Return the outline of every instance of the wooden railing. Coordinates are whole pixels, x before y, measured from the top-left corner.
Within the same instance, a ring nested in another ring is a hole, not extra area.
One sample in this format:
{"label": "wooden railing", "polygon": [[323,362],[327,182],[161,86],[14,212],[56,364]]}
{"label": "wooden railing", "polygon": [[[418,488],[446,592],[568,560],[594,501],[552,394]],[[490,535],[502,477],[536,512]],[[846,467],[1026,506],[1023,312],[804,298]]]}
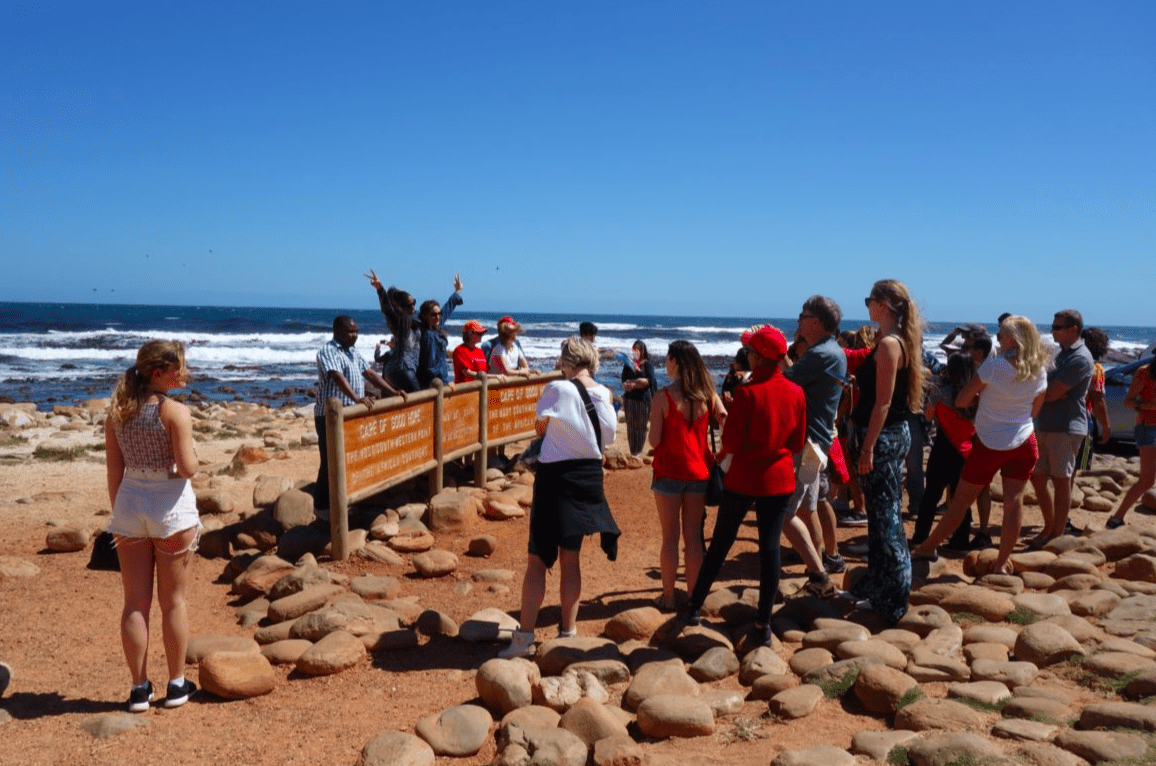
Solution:
{"label": "wooden railing", "polygon": [[326,432],[330,496],[329,501],[333,559],[342,560],[348,556],[348,506],[427,472],[431,497],[442,490],[445,462],[474,454],[475,484],[481,487],[487,470],[487,449],[534,436],[535,405],[546,383],[562,378],[561,373],[553,372],[525,379],[520,378],[501,383],[484,375],[479,380],[450,388],[435,380],[432,388],[406,396],[376,401],[371,409],[361,404],[345,406],[335,397],[326,406]]}

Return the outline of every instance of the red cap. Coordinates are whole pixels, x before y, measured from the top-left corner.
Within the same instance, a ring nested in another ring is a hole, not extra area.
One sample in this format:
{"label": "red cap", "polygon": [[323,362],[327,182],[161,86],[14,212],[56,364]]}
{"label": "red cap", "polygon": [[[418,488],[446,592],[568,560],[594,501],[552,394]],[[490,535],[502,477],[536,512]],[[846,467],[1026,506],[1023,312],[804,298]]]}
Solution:
{"label": "red cap", "polygon": [[464,323],[463,330],[475,333],[484,334],[487,330],[479,320],[469,320]]}
{"label": "red cap", "polygon": [[787,339],[782,332],[773,326],[768,325],[753,333],[744,343],[765,359],[769,361],[777,361],[785,357],[788,347]]}

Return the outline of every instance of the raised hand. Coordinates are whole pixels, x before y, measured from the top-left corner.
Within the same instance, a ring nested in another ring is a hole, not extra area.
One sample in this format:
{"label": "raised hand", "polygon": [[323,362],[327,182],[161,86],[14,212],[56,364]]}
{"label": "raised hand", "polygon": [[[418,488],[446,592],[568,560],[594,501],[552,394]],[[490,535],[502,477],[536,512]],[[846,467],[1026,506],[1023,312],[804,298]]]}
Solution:
{"label": "raised hand", "polygon": [[454,277],[454,293],[459,293],[463,290],[463,285],[462,281],[460,277],[460,273],[456,273]]}
{"label": "raised hand", "polygon": [[371,286],[375,289],[382,289],[382,284],[380,280],[373,269],[371,267],[368,273],[362,275],[369,279]]}

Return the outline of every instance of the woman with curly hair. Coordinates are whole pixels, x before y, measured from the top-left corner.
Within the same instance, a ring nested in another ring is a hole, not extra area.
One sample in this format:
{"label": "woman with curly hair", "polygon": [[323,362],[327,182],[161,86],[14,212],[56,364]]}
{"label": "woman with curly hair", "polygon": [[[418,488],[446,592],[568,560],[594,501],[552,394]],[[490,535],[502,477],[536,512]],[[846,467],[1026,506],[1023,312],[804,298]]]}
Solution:
{"label": "woman with curly hair", "polygon": [[976,434],[950,506],[926,540],[911,552],[915,558],[937,559],[936,548],[956,529],[967,510],[998,472],[1002,475],[1004,509],[999,554],[995,563],[995,572],[1009,571],[1009,556],[1018,540],[1022,521],[1022,493],[1038,458],[1033,419],[1042,405],[1047,386],[1046,372],[1050,359],[1034,324],[1028,318],[1013,315],[1002,320],[997,337],[1000,350],[987,358],[956,398],[955,405],[961,408],[969,407],[979,398],[975,421]]}
{"label": "woman with curly hair", "polygon": [[907,415],[922,408],[924,377],[921,316],[905,285],[895,280],[877,280],[865,302],[871,321],[878,325],[876,346],[857,368],[856,377],[860,395],[851,413],[858,475],[865,496],[868,525],[868,562],[866,574],[851,587],[850,594],[860,600],[859,606],[877,611],[890,621],[898,621],[907,610],[911,584],[911,562],[901,514],[904,462],[911,443]]}
{"label": "woman with curly hair", "polygon": [[143,344],[134,363],[121,377],[114,391],[105,428],[107,479],[112,512],[107,530],[114,536],[121,572],[124,599],[120,630],[123,649],[132,677],[128,708],[129,712],[147,712],[154,690],[147,676],[150,614],[155,580],[162,619],[162,634],[169,674],[164,706],[180,707],[197,688],[183,676],[189,634],[186,592],[190,564],[200,528],[196,499],[189,481],[198,469],[189,408],[167,397],[168,390],[184,387],[188,373],[182,343],[156,340]]}

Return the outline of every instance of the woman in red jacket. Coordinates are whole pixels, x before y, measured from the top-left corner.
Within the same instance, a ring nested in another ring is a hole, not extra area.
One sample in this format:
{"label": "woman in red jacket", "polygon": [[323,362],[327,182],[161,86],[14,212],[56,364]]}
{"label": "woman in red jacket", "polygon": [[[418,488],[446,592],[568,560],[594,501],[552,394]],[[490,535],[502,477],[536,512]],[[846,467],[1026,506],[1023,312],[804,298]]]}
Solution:
{"label": "woman in red jacket", "polygon": [[752,371],[750,379],[735,390],[722,435],[721,452],[733,456],[726,478],[712,539],[689,602],[685,621],[694,626],[701,621],[700,610],[736,538],[740,526],[752,504],[755,508],[759,542],[760,572],[760,595],[757,609],[756,628],[760,642],[769,646],[771,639],[770,619],[780,574],[780,538],[786,514],[787,503],[795,488],[794,455],[802,450],[806,437],[806,408],[803,390],[781,374],[779,363],[786,354],[788,344],[783,332],[767,325],[745,339]]}

